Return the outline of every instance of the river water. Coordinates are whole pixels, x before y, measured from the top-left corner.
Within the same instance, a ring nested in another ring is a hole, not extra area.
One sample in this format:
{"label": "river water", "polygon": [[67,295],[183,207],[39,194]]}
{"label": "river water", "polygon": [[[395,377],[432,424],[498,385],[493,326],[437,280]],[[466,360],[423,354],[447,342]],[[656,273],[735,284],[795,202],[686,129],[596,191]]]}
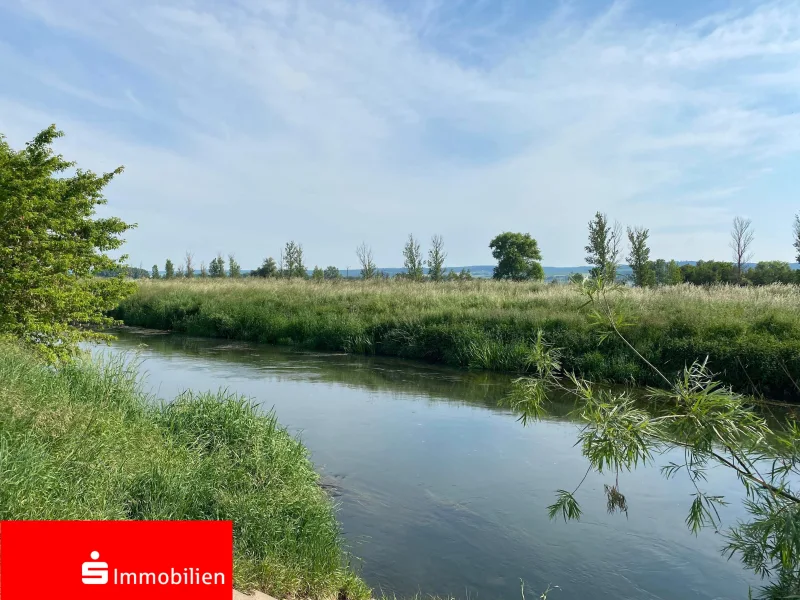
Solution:
{"label": "river water", "polygon": [[[509,411],[497,406],[509,389],[510,377],[493,374],[463,372],[397,360],[299,352],[274,347],[125,329],[112,346],[95,352],[140,351],[147,388],[166,400],[186,389],[217,391],[220,387],[251,397],[303,440],[338,505],[344,536],[361,574],[375,590],[404,597],[418,592],[476,599],[521,599],[521,580],[528,600],[552,586],[549,600],[630,599],[746,598],[748,586],[759,583],[734,560],[721,556],[722,536],[707,530],[695,538],[684,525],[693,489],[683,477],[666,482],[656,465],[621,476],[619,485],[628,498],[629,515],[607,515],[602,485],[612,479],[591,473],[577,495],[585,512],[580,522],[550,521],[546,511],[558,488],[573,489],[585,474],[587,463],[575,446],[577,425],[565,417],[567,406],[555,405],[552,418],[524,428]],[[720,469],[710,473],[707,487],[732,502],[723,514],[726,523],[743,516],[737,480]],[[682,461],[682,457],[661,456],[658,464]]]}

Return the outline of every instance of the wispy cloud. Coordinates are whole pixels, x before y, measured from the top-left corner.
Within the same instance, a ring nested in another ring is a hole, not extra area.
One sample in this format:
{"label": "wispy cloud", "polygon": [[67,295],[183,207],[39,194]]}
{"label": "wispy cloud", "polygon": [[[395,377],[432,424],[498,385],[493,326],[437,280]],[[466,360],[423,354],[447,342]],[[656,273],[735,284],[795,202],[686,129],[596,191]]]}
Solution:
{"label": "wispy cloud", "polygon": [[[31,57],[25,44],[6,42],[0,51],[8,75],[0,85],[0,129],[18,144],[51,120],[68,130],[63,149],[95,169],[123,162],[129,169],[110,191],[114,210],[141,224],[130,237],[128,253],[147,264],[191,250],[211,257],[216,250],[233,251],[249,267],[290,239],[301,240],[312,263],[345,265],[354,262],[353,248],[363,239],[374,246],[379,264],[397,264],[403,239],[411,230],[421,236],[444,233],[452,260],[461,263],[487,262],[489,238],[505,229],[529,231],[540,240],[547,264],[580,263],[587,219],[600,209],[623,221],[652,227],[655,254],[685,258],[728,255],[721,237],[734,213],[752,213],[760,232],[759,255],[790,258],[781,228],[795,208],[781,192],[764,199],[764,178],[788,177],[800,149],[800,2],[782,0],[679,23],[649,17],[643,4],[617,2],[590,14],[574,3],[543,14],[520,0],[428,0],[397,6],[374,1],[182,0],[105,0],[9,0],[0,11],[7,24],[35,27],[46,49]],[[678,230],[691,220],[691,232]]]}

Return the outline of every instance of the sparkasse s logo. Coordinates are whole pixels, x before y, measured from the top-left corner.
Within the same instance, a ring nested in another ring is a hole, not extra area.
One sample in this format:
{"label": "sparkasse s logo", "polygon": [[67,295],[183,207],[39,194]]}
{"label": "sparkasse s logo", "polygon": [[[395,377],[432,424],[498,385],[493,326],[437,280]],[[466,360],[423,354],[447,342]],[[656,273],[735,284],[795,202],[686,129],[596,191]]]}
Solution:
{"label": "sparkasse s logo", "polygon": [[[165,599],[208,600],[230,600],[232,591],[232,523],[228,521],[187,522],[183,521],[159,522],[110,521],[30,522],[13,521],[0,523],[0,596],[4,600],[21,600],[30,598],[33,588],[58,590],[60,599],[101,600]],[[39,561],[29,561],[34,554]]]}

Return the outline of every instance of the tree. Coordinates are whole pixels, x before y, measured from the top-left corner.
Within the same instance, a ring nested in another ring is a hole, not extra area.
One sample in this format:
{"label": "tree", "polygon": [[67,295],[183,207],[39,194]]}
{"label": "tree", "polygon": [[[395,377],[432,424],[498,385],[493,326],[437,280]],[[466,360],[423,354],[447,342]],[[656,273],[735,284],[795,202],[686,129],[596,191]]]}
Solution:
{"label": "tree", "polygon": [[443,241],[443,237],[437,234],[431,237],[431,247],[428,252],[428,257],[427,264],[429,268],[429,276],[432,281],[442,281],[444,278],[444,263],[448,255],[444,250]]}
{"label": "tree", "polygon": [[373,279],[377,274],[377,269],[373,259],[373,253],[371,248],[362,242],[362,244],[356,248],[356,254],[361,267],[360,275],[362,279]]}
{"label": "tree", "polygon": [[423,260],[420,245],[417,243],[412,234],[410,234],[403,251],[404,261],[404,266],[406,269],[408,278],[415,280],[421,280],[424,274],[423,267]]}
{"label": "tree", "polygon": [[754,285],[767,285],[775,283],[782,283],[787,284],[795,282],[795,274],[788,263],[780,261],[763,261],[758,263],[754,268],[748,270],[744,275],[745,279]]}
{"label": "tree", "polygon": [[241,278],[241,268],[239,264],[235,259],[234,254],[229,254],[228,261],[228,276],[231,278]]}
{"label": "tree", "polygon": [[178,278],[184,278],[185,276],[185,272],[184,267],[183,265],[179,265],[175,272],[175,277]]}
{"label": "tree", "polygon": [[[797,458],[800,444],[800,427],[792,415],[779,425],[776,415],[769,419],[754,408],[754,399],[738,395],[715,380],[705,361],[696,361],[673,378],[666,376],[628,342],[619,327],[631,319],[615,305],[604,279],[584,288],[593,324],[603,339],[617,338],[663,386],[634,395],[625,390],[613,390],[562,370],[560,350],[547,344],[540,330],[531,353],[533,376],[517,379],[507,400],[524,424],[541,419],[551,398],[558,398],[560,403],[571,396],[576,404],[572,416],[581,423],[577,443],[588,463],[587,474],[591,471],[610,477],[604,488],[604,502],[609,513],[628,513],[629,500],[620,486],[619,473],[649,465],[669,451],[681,457],[677,463],[670,463],[661,468],[664,478],[686,477],[693,493],[685,524],[695,534],[707,528],[722,534],[726,544],[721,551],[730,558],[737,554],[745,566],[770,582],[762,591],[762,598],[793,598],[800,594],[800,531],[797,526],[800,515],[800,463]],[[725,531],[718,508],[727,504],[726,499],[708,487],[707,473],[712,469],[723,469],[739,480],[749,521],[739,521]],[[555,502],[547,508],[551,519],[579,520],[583,512],[576,495],[587,479],[585,475],[575,488],[557,490]]]}
{"label": "tree", "polygon": [[569,282],[578,285],[583,285],[585,278],[583,274],[578,272],[579,273],[571,273],[568,278]]}
{"label": "tree", "polygon": [[741,282],[743,278],[743,269],[746,263],[752,259],[753,253],[750,248],[754,239],[754,234],[751,220],[742,218],[738,216],[734,218],[731,234],[731,240],[729,245],[732,250],[736,267],[737,281]]}
{"label": "tree", "polygon": [[589,229],[589,242],[585,249],[587,253],[586,260],[589,265],[594,265],[590,272],[590,276],[594,279],[602,277],[610,282],[615,282],[621,253],[622,234],[621,225],[615,222],[613,226],[609,225],[607,215],[598,211],[588,225]]}
{"label": "tree", "polygon": [[700,260],[694,265],[688,264],[680,266],[681,277],[683,281],[697,285],[728,284],[737,282],[737,273],[734,265],[728,262],[714,261],[706,261]]}
{"label": "tree", "polygon": [[209,276],[213,278],[221,278],[225,277],[225,262],[223,257],[221,253],[217,253],[219,254],[213,259],[211,261],[209,265],[208,272]]}
{"label": "tree", "polygon": [[797,262],[800,263],[800,213],[795,215],[793,226],[794,240],[793,245],[797,254],[795,257]]}
{"label": "tree", "polygon": [[278,277],[278,267],[275,261],[272,257],[269,257],[265,258],[261,266],[250,273],[253,276],[265,278]]}
{"label": "tree", "polygon": [[334,266],[329,266],[324,269],[323,275],[324,279],[329,280],[337,280],[341,278],[341,274],[338,268]]}
{"label": "tree", "polygon": [[303,262],[303,252],[302,245],[298,245],[293,240],[286,244],[282,254],[285,265],[286,276],[290,278],[296,277],[303,278],[308,278],[307,270]]}
{"label": "tree", "polygon": [[185,278],[193,278],[194,276],[193,258],[193,254],[187,251],[185,255]]}
{"label": "tree", "polygon": [[153,264],[151,271],[151,279],[159,279],[161,278],[159,270],[157,265]]}
{"label": "tree", "polygon": [[489,244],[494,258],[498,261],[498,265],[494,268],[493,279],[508,279],[516,281],[533,279],[534,280],[544,280],[544,272],[540,263],[541,255],[537,241],[527,233],[520,233],[504,232],[495,237]]}
{"label": "tree", "polygon": [[667,266],[667,274],[666,285],[675,285],[679,284],[683,282],[683,276],[681,270],[679,266],[675,260],[670,260]]}
{"label": "tree", "polygon": [[628,227],[627,234],[630,245],[630,252],[627,260],[633,272],[632,277],[633,283],[638,287],[647,287],[655,285],[656,281],[655,272],[649,259],[650,254],[650,250],[648,246],[649,230],[641,227],[633,228]]}
{"label": "tree", "polygon": [[317,281],[322,281],[324,278],[324,272],[319,266],[315,265],[311,277],[312,280]]}
{"label": "tree", "polygon": [[165,265],[165,279],[172,279],[175,275],[173,262],[169,259],[167,259]]}
{"label": "tree", "polygon": [[201,261],[200,268],[200,278],[207,278],[208,276],[208,270],[204,261]]}
{"label": "tree", "polygon": [[64,134],[53,125],[39,133],[21,150],[13,150],[0,134],[0,334],[14,335],[36,348],[51,361],[66,359],[75,354],[79,341],[110,338],[91,326],[105,326],[115,322],[105,314],[134,289],[132,282],[125,281],[122,274],[109,278],[98,278],[91,275],[103,271],[124,270],[125,255],[113,260],[105,252],[120,248],[125,241],[119,236],[136,226],[114,217],[97,218],[95,208],[108,202],[102,193],[105,187],[123,168],[100,175],[82,169],[53,152],[52,143]]}

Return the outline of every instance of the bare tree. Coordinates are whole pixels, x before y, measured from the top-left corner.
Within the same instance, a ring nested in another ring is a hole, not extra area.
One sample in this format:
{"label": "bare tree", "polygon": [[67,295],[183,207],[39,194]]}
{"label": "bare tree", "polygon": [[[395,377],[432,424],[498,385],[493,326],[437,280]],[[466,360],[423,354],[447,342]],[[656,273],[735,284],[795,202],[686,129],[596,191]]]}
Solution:
{"label": "bare tree", "polygon": [[193,278],[194,276],[193,258],[193,254],[187,251],[185,254],[185,278]]}
{"label": "bare tree", "polygon": [[362,242],[362,243],[356,250],[358,260],[361,266],[361,277],[364,279],[371,279],[375,277],[377,270],[373,258],[373,253],[371,248]]}
{"label": "bare tree", "polygon": [[731,240],[729,245],[733,252],[733,256],[737,269],[737,279],[741,282],[742,278],[743,266],[752,259],[753,253],[750,248],[754,239],[754,233],[752,227],[752,221],[738,216],[734,218],[733,225],[731,232]]}

